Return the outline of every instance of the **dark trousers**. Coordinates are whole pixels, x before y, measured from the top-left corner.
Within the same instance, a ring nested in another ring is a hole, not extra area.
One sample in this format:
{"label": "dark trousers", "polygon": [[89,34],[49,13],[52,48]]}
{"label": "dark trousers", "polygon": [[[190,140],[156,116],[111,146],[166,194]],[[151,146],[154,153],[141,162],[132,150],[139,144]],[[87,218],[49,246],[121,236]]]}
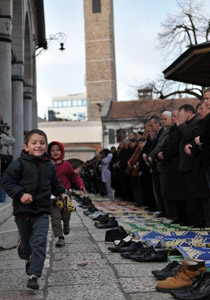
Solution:
{"label": "dark trousers", "polygon": [[[204,219],[203,201],[202,200],[204,197],[200,194],[203,192],[202,190],[196,181],[195,175],[197,171],[197,174],[200,170],[198,168],[198,172],[197,170],[188,171],[183,173],[184,175],[184,180],[185,196],[187,207],[186,205],[187,210],[187,214],[188,220],[189,225],[192,225],[196,227],[204,227],[205,224]],[[199,174],[203,175],[205,175],[200,172]],[[204,176],[205,180],[207,179]],[[206,186],[204,186],[203,191],[205,187]]]}
{"label": "dark trousers", "polygon": [[163,202],[163,198],[162,198],[160,182],[159,173],[157,170],[157,168],[155,164],[153,167],[152,177],[153,185],[154,195],[156,202],[157,210],[163,213],[165,213],[165,208]]}
{"label": "dark trousers", "polygon": [[47,237],[49,226],[49,215],[44,213],[36,215],[34,214],[28,215],[24,214],[16,215],[15,217],[15,221],[17,225],[20,237],[20,244],[18,248],[18,253],[20,258],[26,260],[31,259],[31,263],[28,271],[28,275],[35,275],[39,277],[41,276],[44,265],[46,254]]}
{"label": "dark trousers", "polygon": [[143,198],[143,205],[148,207],[150,211],[155,211],[157,210],[155,197],[154,196],[153,184],[152,180],[152,176],[150,172],[143,172],[142,176],[141,177],[140,175],[142,184]]}

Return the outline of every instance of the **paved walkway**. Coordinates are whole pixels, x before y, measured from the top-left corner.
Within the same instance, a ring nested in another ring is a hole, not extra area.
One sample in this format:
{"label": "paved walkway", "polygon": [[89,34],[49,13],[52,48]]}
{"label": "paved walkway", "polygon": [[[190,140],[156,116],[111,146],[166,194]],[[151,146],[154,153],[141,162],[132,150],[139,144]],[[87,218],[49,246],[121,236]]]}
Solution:
{"label": "paved walkway", "polygon": [[[88,217],[83,214],[83,209],[77,207],[77,211],[72,213],[71,224],[71,231],[66,240],[66,246],[62,248],[55,248],[55,241],[50,230],[48,240],[47,257],[42,277],[40,280],[40,291],[34,291],[26,288],[27,277],[25,273],[24,261],[22,261],[18,258],[16,248],[5,250],[0,251],[0,300],[6,300],[73,300],[141,300],[165,300],[174,299],[170,294],[164,293],[159,293],[155,291],[156,279],[152,276],[151,271],[155,269],[161,269],[168,263],[140,263],[121,258],[120,253],[111,253],[107,249],[109,245],[104,243],[105,233],[106,230],[96,228],[93,221]],[[17,245],[17,231],[12,217],[0,226],[0,233],[4,231],[4,234],[0,234],[0,239],[4,238],[4,242],[10,241],[7,247],[13,247]]]}

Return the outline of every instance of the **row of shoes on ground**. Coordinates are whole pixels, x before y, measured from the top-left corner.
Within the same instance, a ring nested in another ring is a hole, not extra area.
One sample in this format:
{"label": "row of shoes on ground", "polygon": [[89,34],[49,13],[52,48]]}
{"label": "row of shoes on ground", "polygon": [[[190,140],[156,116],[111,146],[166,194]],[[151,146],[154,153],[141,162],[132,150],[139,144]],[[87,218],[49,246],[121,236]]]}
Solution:
{"label": "row of shoes on ground", "polygon": [[117,228],[113,228],[109,230],[108,229],[105,233],[105,242],[111,242],[118,241],[118,243],[123,239],[128,236],[128,234],[122,226],[118,226]]}
{"label": "row of shoes on ground", "polygon": [[119,252],[123,258],[130,259],[131,259],[138,262],[166,262],[168,258],[167,256],[167,252],[165,251],[157,251],[151,246],[146,246],[142,241],[133,239],[132,236],[127,236],[127,237],[121,240],[119,244],[112,247],[108,247],[108,251],[109,250],[113,252]]}
{"label": "row of shoes on ground", "polygon": [[[88,198],[89,200],[83,200],[83,204],[86,201],[86,203],[90,203],[85,207],[88,208],[86,211],[83,211],[84,214],[89,217],[93,220],[96,221],[94,224],[97,228],[102,229],[104,229],[118,227],[118,223],[114,216],[111,216],[110,218],[109,214],[97,209],[89,198]],[[83,207],[84,209],[84,205],[80,207]]]}
{"label": "row of shoes on ground", "polygon": [[118,223],[114,216],[109,216],[109,214],[102,211],[96,211],[96,212],[90,215],[88,215],[91,219],[95,221],[94,225],[98,228],[100,229],[104,229],[118,227]]}
{"label": "row of shoes on ground", "polygon": [[185,300],[183,299],[194,300],[199,300],[210,299],[210,272],[206,272],[205,261],[201,260],[192,260],[190,261],[184,261],[180,264],[176,261],[169,263],[166,267],[161,270],[152,271],[152,274],[159,280],[156,287],[157,291],[171,293],[176,299]]}

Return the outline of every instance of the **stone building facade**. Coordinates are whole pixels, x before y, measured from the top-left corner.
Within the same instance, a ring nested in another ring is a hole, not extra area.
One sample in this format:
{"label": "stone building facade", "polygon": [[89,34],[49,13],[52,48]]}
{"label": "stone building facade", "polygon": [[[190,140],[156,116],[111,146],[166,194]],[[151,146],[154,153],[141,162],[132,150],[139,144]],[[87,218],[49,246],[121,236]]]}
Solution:
{"label": "stone building facade", "polygon": [[54,122],[39,122],[38,128],[42,130],[47,134],[49,143],[53,141],[58,140],[63,143],[65,150],[65,159],[70,161],[75,160],[79,160],[83,162],[93,158],[102,148],[102,130],[101,121],[84,121],[82,122],[56,121]]}
{"label": "stone building facade", "polygon": [[43,0],[0,0],[0,64],[1,68],[0,77],[0,113],[3,117],[4,122],[8,123],[11,128],[12,135],[16,138],[16,142],[13,148],[13,154],[14,158],[18,157],[23,146],[24,138],[24,133],[32,129],[37,127],[37,111],[36,88],[36,50],[39,48],[46,48],[47,44],[45,36],[45,26]]}
{"label": "stone building facade", "polygon": [[115,55],[114,32],[113,3],[113,0],[84,0],[85,33],[86,59],[86,89],[88,105],[88,120],[93,121],[101,120],[100,119],[101,110],[106,99],[109,99],[113,101],[117,101],[116,78]]}

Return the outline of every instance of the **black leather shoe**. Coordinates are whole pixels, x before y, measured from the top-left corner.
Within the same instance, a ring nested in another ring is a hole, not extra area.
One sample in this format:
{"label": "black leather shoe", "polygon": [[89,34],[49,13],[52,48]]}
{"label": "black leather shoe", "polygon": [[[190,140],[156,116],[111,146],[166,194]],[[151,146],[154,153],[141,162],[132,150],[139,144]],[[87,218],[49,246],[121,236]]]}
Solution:
{"label": "black leather shoe", "polygon": [[134,251],[143,247],[143,243],[141,241],[137,242],[131,241],[131,244],[129,246],[121,247],[118,252],[122,253],[132,251]]}
{"label": "black leather shoe", "polygon": [[164,213],[162,211],[159,215],[158,213],[156,217],[159,218],[164,218],[162,217],[166,218],[168,216]]}
{"label": "black leather shoe", "polygon": [[171,293],[176,299],[180,299],[180,300],[184,299],[189,300],[200,300],[209,299],[210,297],[210,272],[204,272],[206,273],[201,273],[199,277],[194,283],[191,287],[185,288],[183,288],[185,289],[180,291],[172,290]]}
{"label": "black leather shoe", "polygon": [[166,267],[161,270],[153,270],[152,273],[158,280],[164,280],[168,277],[172,277],[175,276],[178,271],[180,267],[180,265],[176,260],[171,262],[166,266]]}
{"label": "black leather shoe", "polygon": [[128,259],[132,259],[133,254],[134,255],[138,255],[137,256],[144,254],[142,253],[149,251],[147,250],[151,250],[154,248],[151,246],[147,247],[140,247],[137,249],[127,252],[120,253],[122,254],[120,255],[124,258]]}
{"label": "black leather shoe", "polygon": [[102,215],[98,217],[93,219],[93,220],[97,220],[99,222],[95,222],[95,226],[97,224],[105,224],[110,220],[114,218],[115,219],[114,217],[109,217],[109,214],[104,214],[106,215]]}
{"label": "black leather shoe", "polygon": [[83,210],[83,214],[85,214],[87,216],[94,213],[95,212],[99,210],[96,208],[89,208],[88,210],[84,211]]}
{"label": "black leather shoe", "polygon": [[106,231],[105,236],[105,242],[114,242],[116,240],[121,240],[127,236],[128,236],[128,234],[124,229],[122,226],[117,227],[119,228],[113,229]]}
{"label": "black leather shoe", "polygon": [[124,247],[130,246],[132,242],[131,240],[127,241],[122,240],[117,246],[113,247],[108,247],[108,251],[109,250],[113,252],[119,252],[119,248],[120,249]]}
{"label": "black leather shoe", "polygon": [[96,223],[94,224],[97,228],[102,229],[117,227],[118,227],[118,222],[114,219],[116,218],[113,217],[109,218],[107,222],[102,224],[103,223]]}
{"label": "black leather shoe", "polygon": [[91,215],[88,216],[90,216],[92,220],[97,221],[98,221],[102,218],[103,219],[104,218],[108,219],[109,218],[109,214],[107,213],[101,212],[99,211]]}
{"label": "black leather shoe", "polygon": [[167,261],[167,252],[165,251],[155,251],[153,247],[152,249],[147,249],[149,250],[139,255],[136,254],[132,255],[131,254],[131,259],[135,261],[142,262],[163,262]]}
{"label": "black leather shoe", "polygon": [[92,200],[88,198],[85,198],[80,202],[79,207],[86,208],[88,208],[86,207],[92,205]]}

